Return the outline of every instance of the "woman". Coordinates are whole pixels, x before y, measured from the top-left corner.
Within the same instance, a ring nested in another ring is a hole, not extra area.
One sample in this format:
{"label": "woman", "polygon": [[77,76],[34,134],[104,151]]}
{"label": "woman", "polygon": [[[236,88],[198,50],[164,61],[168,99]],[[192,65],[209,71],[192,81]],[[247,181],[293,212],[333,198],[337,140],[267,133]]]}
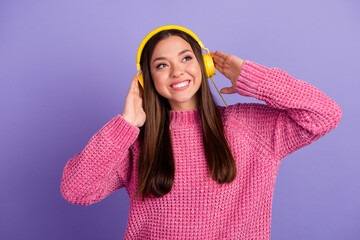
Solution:
{"label": "woman", "polygon": [[267,104],[240,103],[226,107],[216,106],[209,88],[200,45],[192,36],[178,29],[170,29],[158,32],[148,40],[142,52],[140,61],[144,88],[140,88],[135,75],[128,92],[122,114],[116,116],[92,137],[85,149],[68,161],[64,170],[61,187],[61,191],[65,199],[73,204],[88,205],[101,200],[117,189],[125,187],[131,199],[125,239],[270,239],[271,205],[276,176],[281,160],[290,153],[315,141],[336,127],[341,118],[341,110],[335,102],[310,84],[294,78],[278,68],[269,68],[218,51],[211,53],[217,70],[230,80],[231,86],[220,91],[227,94],[236,93],[261,100]]}

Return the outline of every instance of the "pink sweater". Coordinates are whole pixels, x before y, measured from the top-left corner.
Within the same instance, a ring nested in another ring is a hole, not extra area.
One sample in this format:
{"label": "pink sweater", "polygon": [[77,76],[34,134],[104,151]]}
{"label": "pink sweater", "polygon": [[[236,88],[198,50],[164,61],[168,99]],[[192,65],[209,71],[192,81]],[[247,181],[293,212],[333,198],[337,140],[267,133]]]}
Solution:
{"label": "pink sweater", "polygon": [[[246,96],[254,97],[268,104],[240,103],[226,107],[219,106],[223,121],[226,135],[237,166],[237,177],[231,184],[220,185],[210,178],[202,143],[201,121],[197,110],[181,111],[170,111],[170,131],[173,142],[173,149],[175,164],[175,179],[171,192],[161,198],[147,199],[143,202],[139,199],[131,200],[125,239],[270,239],[271,213],[272,200],[275,181],[281,159],[298,149],[311,143],[335,128],[341,119],[342,113],[338,105],[315,87],[303,81],[296,79],[279,69],[265,67],[246,60],[237,81],[237,93]],[[61,192],[64,198],[72,204],[89,205],[101,200],[116,190],[125,187],[130,197],[134,196],[137,186],[137,172],[135,167],[140,148],[138,137],[140,130],[123,119],[121,115],[117,115],[99,130],[90,140],[84,150],[68,161],[64,169],[61,185]]]}

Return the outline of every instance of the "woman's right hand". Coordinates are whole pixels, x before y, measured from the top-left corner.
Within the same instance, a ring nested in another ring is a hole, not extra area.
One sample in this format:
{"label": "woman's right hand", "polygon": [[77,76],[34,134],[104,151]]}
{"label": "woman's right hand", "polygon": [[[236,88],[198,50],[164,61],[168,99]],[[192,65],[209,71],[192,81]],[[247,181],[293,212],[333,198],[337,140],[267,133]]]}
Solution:
{"label": "woman's right hand", "polygon": [[141,90],[137,79],[137,75],[134,75],[125,102],[123,110],[122,116],[126,121],[130,123],[134,126],[139,128],[139,127],[143,126],[146,120],[146,115],[143,108],[142,101],[142,88]]}

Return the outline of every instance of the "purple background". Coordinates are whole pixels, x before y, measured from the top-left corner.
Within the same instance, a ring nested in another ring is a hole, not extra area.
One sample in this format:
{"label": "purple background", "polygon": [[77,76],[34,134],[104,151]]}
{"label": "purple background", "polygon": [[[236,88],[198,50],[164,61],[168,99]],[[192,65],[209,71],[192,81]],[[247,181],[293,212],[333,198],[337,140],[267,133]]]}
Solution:
{"label": "purple background", "polygon": [[[71,205],[62,198],[59,189],[63,169],[67,161],[84,148],[90,138],[107,122],[117,114],[121,113],[132,76],[136,73],[136,54],[138,46],[145,35],[157,27],[169,24],[181,25],[192,30],[211,51],[221,50],[269,67],[277,67],[284,70],[296,78],[307,81],[322,90],[342,107],[343,117],[338,127],[323,138],[285,158],[280,168],[274,193],[271,238],[276,240],[301,239],[360,239],[360,207],[359,106],[357,98],[360,87],[359,81],[360,29],[360,2],[355,0],[325,0],[287,1],[283,0],[219,1],[141,1],[89,0],[55,1],[44,0],[22,1],[0,0],[0,161],[0,239],[122,239],[126,228],[129,200],[125,189],[121,189],[100,202],[87,207]],[[228,104],[258,101],[234,94],[224,96]],[[229,81],[218,73],[214,79],[219,87],[227,86]],[[219,104],[224,105],[213,88]]]}

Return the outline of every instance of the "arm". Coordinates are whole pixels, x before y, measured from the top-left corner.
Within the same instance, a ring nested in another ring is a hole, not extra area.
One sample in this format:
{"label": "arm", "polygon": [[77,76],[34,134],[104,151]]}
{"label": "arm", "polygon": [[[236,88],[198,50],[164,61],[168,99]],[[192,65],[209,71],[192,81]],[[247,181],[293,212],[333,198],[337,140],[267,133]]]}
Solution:
{"label": "arm", "polygon": [[64,169],[61,185],[61,192],[64,198],[70,203],[82,205],[88,205],[97,202],[101,200],[116,190],[127,185],[130,178],[132,163],[130,147],[138,137],[140,130],[139,128],[145,123],[146,117],[145,113],[142,107],[142,92],[139,86],[136,75],[134,75],[125,101],[122,115],[117,115],[92,137],[83,151],[69,160]]}
{"label": "arm", "polygon": [[120,115],[117,115],[92,137],[82,152],[76,155],[68,161],[64,169],[60,189],[62,196],[69,202],[73,204],[84,205],[89,205],[101,200],[119,188],[126,186],[128,181],[131,169],[130,147],[136,139],[140,130],[129,123]]}
{"label": "arm", "polygon": [[267,103],[268,107],[262,107],[258,110],[262,120],[261,122],[267,124],[267,126],[257,126],[257,129],[268,129],[270,133],[262,130],[260,135],[268,134],[269,142],[273,149],[276,157],[280,159],[300,148],[307,145],[323,136],[335,128],[340,121],[342,114],[340,107],[335,102],[314,86],[301,80],[298,80],[281,70],[276,68],[268,68],[249,61],[244,61],[241,71],[236,82],[236,92],[242,95],[256,98]]}
{"label": "arm", "polygon": [[[318,139],[336,127],[340,120],[342,115],[340,107],[332,100],[322,92],[313,86],[303,81],[294,78],[282,70],[275,68],[268,68],[249,61],[244,61],[236,56],[227,54],[218,51],[212,54],[216,68],[231,81],[232,87],[223,88],[221,93],[237,93],[244,96],[254,97],[261,101],[265,101],[268,105],[256,104],[238,104],[230,107],[228,113],[235,112],[235,117],[241,115],[241,124],[247,125],[254,137],[258,137],[269,146],[277,159],[281,159],[292,152]],[[239,117],[235,121],[239,121]]]}

